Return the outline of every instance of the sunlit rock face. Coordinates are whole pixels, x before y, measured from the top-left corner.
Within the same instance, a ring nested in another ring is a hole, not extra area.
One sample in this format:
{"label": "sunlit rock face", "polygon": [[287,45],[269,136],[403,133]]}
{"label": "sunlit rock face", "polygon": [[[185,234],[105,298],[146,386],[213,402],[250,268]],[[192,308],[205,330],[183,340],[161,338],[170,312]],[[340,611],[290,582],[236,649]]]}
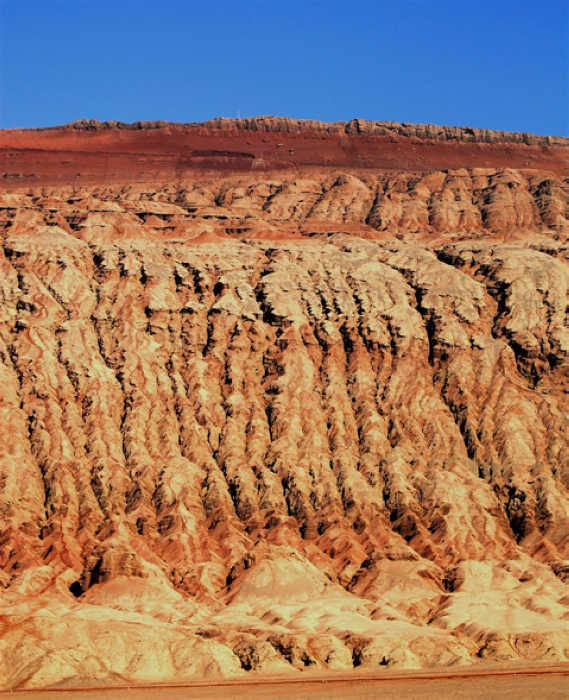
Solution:
{"label": "sunlit rock face", "polygon": [[[567,660],[569,656],[569,302],[569,181],[562,166],[549,169],[498,167],[376,169],[327,165],[267,171],[261,161],[239,169],[189,167],[155,183],[122,173],[122,183],[98,182],[86,156],[79,184],[64,167],[20,184],[8,176],[0,202],[0,685],[5,688],[78,683],[156,681],[320,669],[424,668],[496,660]],[[318,127],[277,121],[249,124],[220,122],[197,127],[201,139],[230,138],[246,152],[249,135],[272,134],[289,149],[288,137],[328,139],[376,137],[379,127],[362,122]],[[428,152],[430,141],[491,149],[546,149],[567,164],[563,142],[437,132],[435,126],[394,134]],[[108,150],[130,133],[152,135],[149,152],[175,127],[159,125],[137,129],[85,124],[54,132],[76,138],[105,137]]]}

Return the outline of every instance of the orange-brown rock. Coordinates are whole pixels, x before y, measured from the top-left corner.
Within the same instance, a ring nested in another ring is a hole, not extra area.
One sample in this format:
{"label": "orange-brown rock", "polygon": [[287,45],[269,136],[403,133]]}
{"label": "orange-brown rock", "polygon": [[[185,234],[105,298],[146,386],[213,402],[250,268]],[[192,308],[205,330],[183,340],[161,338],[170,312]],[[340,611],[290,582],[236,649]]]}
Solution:
{"label": "orange-brown rock", "polygon": [[[289,121],[243,121],[181,127],[85,123],[52,130],[0,133],[4,159],[38,164],[36,186],[7,176],[0,203],[0,687],[38,687],[63,683],[177,680],[206,676],[362,667],[412,668],[471,663],[479,659],[569,659],[569,315],[569,209],[566,145],[559,139],[379,123],[312,125]],[[395,138],[420,154],[443,143],[474,160],[440,170],[401,163],[395,170],[339,164],[235,171],[192,165],[161,183],[140,170],[104,182],[92,164],[123,147],[127,166],[143,142],[146,156],[167,151],[177,131],[212,141],[219,152],[230,138],[246,153],[248,139],[265,134],[320,143],[330,154],[344,138]],[[56,145],[85,171],[79,182],[53,159]],[[513,168],[520,152],[537,155],[541,167]],[[474,162],[483,151],[497,162],[487,168]]]}
{"label": "orange-brown rock", "polygon": [[309,169],[318,177],[334,168],[369,170],[387,169],[396,175],[402,171],[421,173],[431,170],[474,168],[501,169],[505,167],[547,171],[565,179],[569,176],[569,139],[565,138],[460,127],[447,127],[355,120],[330,124],[306,120],[294,120],[275,117],[259,117],[250,119],[216,119],[200,124],[175,124],[164,122],[139,122],[131,124],[85,120],[57,128],[0,131],[0,176],[5,187],[48,184],[77,184],[143,182],[179,182],[197,172],[214,174],[240,172],[258,176]]}

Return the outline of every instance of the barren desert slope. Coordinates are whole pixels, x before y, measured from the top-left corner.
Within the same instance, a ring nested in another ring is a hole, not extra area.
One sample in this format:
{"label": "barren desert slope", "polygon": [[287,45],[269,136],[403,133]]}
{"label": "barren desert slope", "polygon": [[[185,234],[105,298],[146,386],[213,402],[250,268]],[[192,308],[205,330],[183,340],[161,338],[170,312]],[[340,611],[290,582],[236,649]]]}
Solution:
{"label": "barren desert slope", "polygon": [[567,662],[569,655],[569,140],[460,128],[361,122],[326,124],[274,117],[184,125],[81,122],[54,129],[0,131],[0,688],[40,688],[59,684],[136,683],[333,670],[423,669],[486,662]]}

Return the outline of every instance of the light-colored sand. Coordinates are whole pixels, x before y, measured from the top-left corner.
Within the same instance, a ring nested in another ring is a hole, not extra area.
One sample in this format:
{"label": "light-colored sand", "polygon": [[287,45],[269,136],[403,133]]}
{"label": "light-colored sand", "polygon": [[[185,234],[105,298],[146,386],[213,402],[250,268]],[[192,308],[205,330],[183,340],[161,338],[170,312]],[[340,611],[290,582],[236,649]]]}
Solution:
{"label": "light-colored sand", "polygon": [[182,698],[206,700],[238,700],[267,698],[273,700],[305,700],[312,699],[363,700],[380,698],[384,700],[435,700],[439,698],[451,698],[459,700],[499,699],[526,700],[565,700],[569,695],[569,665],[543,668],[539,666],[531,668],[519,666],[512,668],[494,666],[489,669],[466,669],[459,674],[441,672],[416,675],[409,673],[375,675],[358,673],[317,675],[308,673],[301,680],[273,679],[225,682],[215,684],[197,683],[193,685],[162,687],[142,687],[130,686],[119,688],[58,689],[39,691],[20,691],[11,696],[23,700],[50,700],[55,697],[65,700],[113,700],[120,697],[129,700],[176,700]]}

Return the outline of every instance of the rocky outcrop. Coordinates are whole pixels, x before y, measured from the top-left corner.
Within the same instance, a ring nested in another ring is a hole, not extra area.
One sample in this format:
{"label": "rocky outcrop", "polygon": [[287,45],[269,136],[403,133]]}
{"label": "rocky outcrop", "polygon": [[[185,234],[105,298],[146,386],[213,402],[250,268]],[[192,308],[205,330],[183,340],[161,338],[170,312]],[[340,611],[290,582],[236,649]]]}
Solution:
{"label": "rocky outcrop", "polygon": [[565,138],[460,127],[403,124],[360,120],[330,123],[274,117],[256,117],[243,119],[215,119],[199,124],[177,124],[159,121],[127,123],[83,120],[65,126],[46,129],[0,131],[0,180],[6,188],[77,185],[145,183],[182,182],[197,176],[243,173],[253,182],[260,175],[271,178],[292,172],[298,177],[348,172],[358,177],[373,177],[380,170],[397,177],[401,172],[423,175],[428,172],[479,168],[490,169],[536,170],[566,180],[569,175],[569,140]]}
{"label": "rocky outcrop", "polygon": [[[4,177],[0,214],[0,688],[143,682],[319,669],[415,668],[467,664],[480,660],[568,660],[569,574],[569,305],[569,201],[565,146],[487,142],[429,128],[356,123],[309,128],[304,124],[258,120],[242,127],[234,121],[199,127],[102,125],[15,134],[1,155],[22,178]],[[417,167],[434,146],[420,146],[421,133],[445,147],[435,158],[495,158],[495,167]],[[392,167],[355,166],[356,160],[380,154]],[[300,165],[269,169],[282,152]],[[327,166],[301,165],[316,156]]]}
{"label": "rocky outcrop", "polygon": [[464,141],[472,143],[512,143],[530,145],[550,145],[569,146],[569,137],[544,136],[523,132],[507,132],[498,130],[434,125],[430,124],[414,124],[389,121],[372,121],[355,118],[349,121],[325,122],[315,120],[270,116],[258,116],[247,118],[227,118],[221,117],[208,120],[202,123],[190,123],[184,124],[161,121],[139,121],[131,123],[116,121],[100,121],[93,119],[81,119],[56,128],[92,131],[114,129],[127,129],[132,130],[166,128],[171,126],[188,130],[199,128],[216,129],[231,131],[257,131],[291,133],[323,133],[329,135],[347,134],[351,135],[386,136],[394,135],[421,139],[451,141]]}
{"label": "rocky outcrop", "polygon": [[280,117],[265,116],[239,119],[217,118],[203,123],[205,127],[230,130],[261,131],[293,133],[313,132],[331,134],[341,134],[375,136],[402,136],[407,138],[448,141],[464,141],[472,143],[514,143],[530,145],[550,145],[569,146],[569,139],[565,137],[543,136],[521,132],[509,132],[469,127],[456,127],[427,124],[413,124],[388,121],[375,121],[356,119],[346,122],[337,122],[329,123],[311,120],[296,120]]}

